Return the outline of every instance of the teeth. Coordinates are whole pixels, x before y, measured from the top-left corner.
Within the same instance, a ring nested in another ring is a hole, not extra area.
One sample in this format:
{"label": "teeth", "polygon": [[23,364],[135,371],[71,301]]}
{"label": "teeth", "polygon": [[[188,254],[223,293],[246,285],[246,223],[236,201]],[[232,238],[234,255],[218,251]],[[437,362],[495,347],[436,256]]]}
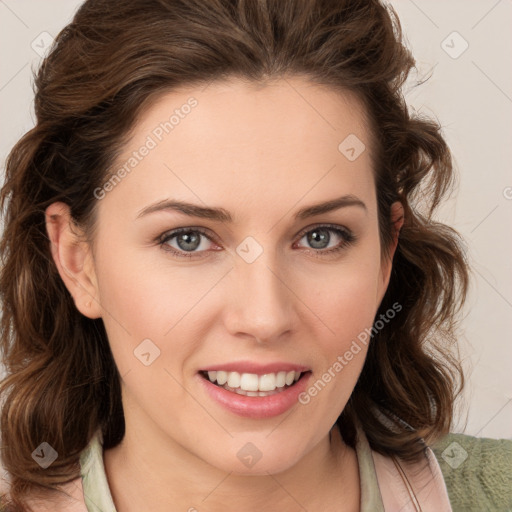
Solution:
{"label": "teeth", "polygon": [[232,388],[236,388],[240,387],[241,379],[241,375],[237,372],[229,372],[228,374],[228,378],[227,385]]}
{"label": "teeth", "polygon": [[[224,385],[226,382],[227,384],[228,376],[227,372],[223,371],[217,371],[216,374],[217,374],[216,377],[217,383],[220,385]],[[209,374],[209,376],[211,381],[215,383],[215,379],[212,379]]]}
{"label": "teeth", "polygon": [[241,390],[247,392],[247,396],[265,396],[265,392],[270,392],[276,390],[276,388],[284,388],[285,385],[290,386],[300,378],[302,372],[291,371],[287,372],[283,371],[261,375],[246,373],[219,371],[209,371],[207,374],[210,381],[224,387],[235,389],[239,388]]}
{"label": "teeth", "polygon": [[276,382],[276,387],[278,387],[280,388],[285,386],[286,382],[286,372],[284,371],[280,371],[282,372],[277,373]]}
{"label": "teeth", "polygon": [[287,385],[291,385],[294,381],[295,376],[295,372],[293,371],[291,371],[286,374],[286,377],[285,381]]}
{"label": "teeth", "polygon": [[258,380],[259,384],[259,391],[273,391],[276,387],[276,374],[272,373],[271,374],[267,374],[260,376]]}
{"label": "teeth", "polygon": [[234,387],[239,387],[243,390],[247,391],[252,392],[258,391],[259,387],[259,380],[258,375],[245,373],[240,376],[240,382],[239,386],[229,386]]}

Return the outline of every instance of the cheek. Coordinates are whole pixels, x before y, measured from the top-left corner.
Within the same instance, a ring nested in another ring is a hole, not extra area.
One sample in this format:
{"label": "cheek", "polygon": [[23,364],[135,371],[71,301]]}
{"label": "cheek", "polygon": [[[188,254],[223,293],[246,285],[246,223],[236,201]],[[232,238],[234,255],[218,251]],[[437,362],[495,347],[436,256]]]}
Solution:
{"label": "cheek", "polygon": [[[105,235],[103,244],[97,256],[97,271],[101,303],[105,310],[121,324],[136,330],[140,334],[158,333],[160,337],[179,321],[211,286],[212,276],[205,280],[194,278],[194,270],[188,270],[184,263],[178,265],[167,259],[163,251],[157,247],[135,247],[122,239],[108,239]],[[106,319],[111,322],[112,318]]]}
{"label": "cheek", "polygon": [[[103,311],[103,319],[114,357],[121,374],[141,367],[149,359],[153,368],[160,366],[171,369],[172,361],[182,360],[195,349],[194,335],[189,336],[191,342],[186,344],[173,344],[176,334],[186,326],[190,332],[195,324],[191,321],[189,312],[211,285],[207,282],[195,282],[191,285],[190,276],[178,268],[173,270],[168,266],[148,265],[148,257],[141,257],[145,252],[132,249],[114,251],[115,247],[122,247],[122,243],[113,238],[105,242],[97,256],[97,272],[100,300]],[[148,352],[149,356],[140,357]]]}
{"label": "cheek", "polygon": [[376,300],[376,281],[375,272],[369,271],[365,273],[355,272],[353,268],[351,272],[346,271],[339,283],[332,283],[321,292],[315,293],[313,309],[321,320],[315,336],[315,350],[317,361],[317,369],[306,390],[299,398],[299,403],[306,407],[311,416],[323,418],[328,424],[332,424],[344,408],[353,390],[364,364],[371,337],[371,331],[377,307]]}
{"label": "cheek", "polygon": [[[306,297],[306,302],[324,323],[326,335],[323,339],[331,339],[331,345],[341,347],[349,340],[357,336],[361,331],[372,324],[378,305],[379,270],[378,263],[374,258],[359,257],[349,261],[322,275],[316,281],[305,277],[302,282],[303,289],[302,296]],[[310,290],[310,295],[305,294]],[[311,295],[311,289],[315,290]]]}
{"label": "cheek", "polygon": [[372,327],[378,306],[377,293],[380,267],[378,259],[372,256],[372,251],[358,253],[357,258],[347,259],[344,265],[339,265],[335,274],[322,276],[320,282],[323,286],[316,286],[315,291],[311,298],[311,308],[318,316],[322,323],[317,322],[315,341],[315,350],[319,369],[316,373],[301,401],[304,405],[312,405],[310,411],[316,410],[320,417],[324,415],[330,421],[334,421],[347,402],[363,367],[371,337]]}
{"label": "cheek", "polygon": [[321,375],[316,375],[328,386],[332,393],[331,398],[336,404],[335,409],[342,408],[349,396],[363,366],[370,341],[370,335],[375,313],[376,306],[374,300],[375,287],[373,281],[354,278],[346,279],[343,286],[335,290],[331,290],[330,296],[323,300],[322,319],[331,331],[323,330],[327,334],[317,339],[317,351],[323,354],[321,369]]}

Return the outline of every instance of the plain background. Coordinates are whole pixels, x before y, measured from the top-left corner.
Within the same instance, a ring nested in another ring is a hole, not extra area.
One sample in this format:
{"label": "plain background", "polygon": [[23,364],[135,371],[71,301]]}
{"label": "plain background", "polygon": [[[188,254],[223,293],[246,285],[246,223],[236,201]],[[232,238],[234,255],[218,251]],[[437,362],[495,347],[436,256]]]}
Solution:
{"label": "plain background", "polygon": [[[511,0],[453,0],[438,2],[423,0],[398,0],[390,2],[399,15],[407,43],[416,59],[417,69],[410,77],[404,92],[408,102],[417,112],[437,118],[453,154],[460,184],[452,196],[439,211],[438,219],[455,227],[466,240],[473,274],[472,286],[461,326],[460,346],[468,381],[454,431],[482,437],[512,438],[512,342],[512,235],[512,73]],[[34,123],[33,109],[32,70],[37,68],[49,43],[70,20],[81,0],[0,0],[0,44],[2,51],[0,66],[0,158],[3,176],[5,159],[11,147]],[[431,74],[430,79],[418,87],[412,85]]]}

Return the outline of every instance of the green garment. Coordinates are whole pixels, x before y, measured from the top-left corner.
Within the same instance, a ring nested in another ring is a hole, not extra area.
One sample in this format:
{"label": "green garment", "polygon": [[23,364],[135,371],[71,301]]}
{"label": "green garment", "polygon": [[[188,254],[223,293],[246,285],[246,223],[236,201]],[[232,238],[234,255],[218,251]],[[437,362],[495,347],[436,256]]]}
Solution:
{"label": "green garment", "polygon": [[479,438],[462,434],[452,434],[446,436],[431,447],[439,463],[444,478],[453,512],[512,512],[512,440],[502,439]]}
{"label": "green garment", "polygon": [[[512,512],[512,440],[498,440],[476,437],[460,434],[449,434],[431,447],[440,465],[447,488],[453,512]],[[80,459],[83,489],[88,512],[116,512],[107,481],[103,462],[102,441],[99,431],[82,454]],[[385,512],[380,492],[370,447],[364,437],[355,447],[359,466],[361,486],[361,512]]]}

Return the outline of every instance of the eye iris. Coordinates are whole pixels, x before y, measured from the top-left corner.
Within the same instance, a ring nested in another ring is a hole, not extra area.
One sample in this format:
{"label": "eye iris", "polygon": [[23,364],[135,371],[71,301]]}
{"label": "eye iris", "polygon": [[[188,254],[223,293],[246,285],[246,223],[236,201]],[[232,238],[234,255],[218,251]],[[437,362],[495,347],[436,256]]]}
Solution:
{"label": "eye iris", "polygon": [[197,249],[200,243],[200,236],[191,230],[187,232],[181,233],[177,235],[177,241],[178,245],[182,250],[189,251]]}
{"label": "eye iris", "polygon": [[330,235],[328,230],[324,229],[318,229],[309,233],[307,237],[309,243],[311,244],[313,248],[317,249],[321,249],[326,247],[329,243],[330,239]]}

